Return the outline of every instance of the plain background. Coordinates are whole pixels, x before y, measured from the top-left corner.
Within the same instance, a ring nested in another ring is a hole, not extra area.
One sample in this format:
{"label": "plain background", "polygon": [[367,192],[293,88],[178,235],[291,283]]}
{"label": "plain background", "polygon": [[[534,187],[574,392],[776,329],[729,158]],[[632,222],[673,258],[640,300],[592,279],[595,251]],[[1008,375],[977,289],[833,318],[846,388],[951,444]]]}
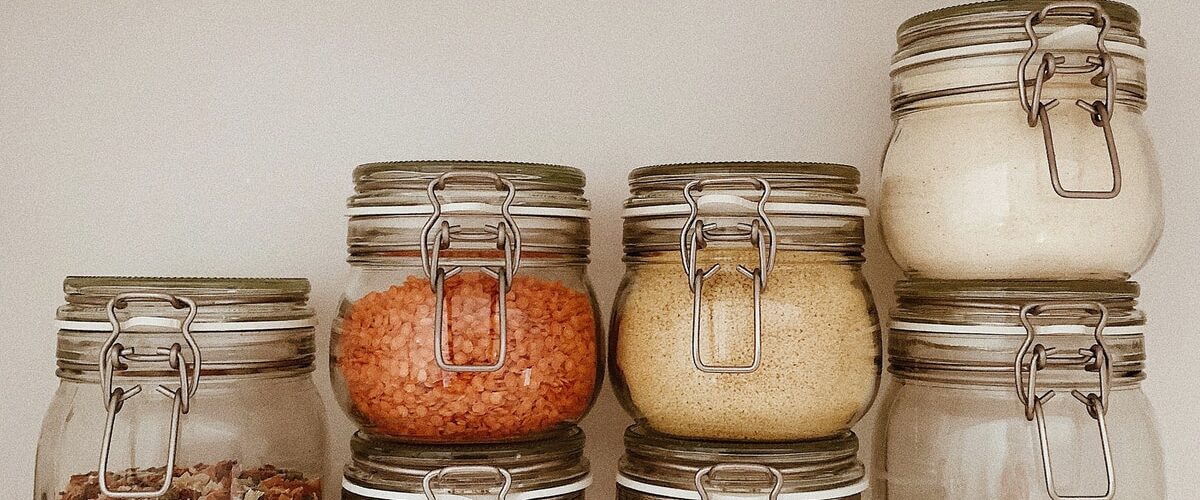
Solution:
{"label": "plain background", "polygon": [[[626,195],[627,170],[640,165],[677,161],[786,159],[837,161],[859,166],[865,175],[862,190],[875,204],[880,160],[890,132],[888,66],[896,28],[905,18],[949,3],[931,1],[609,2],[227,3],[0,3],[0,285],[0,392],[0,476],[9,480],[4,497],[30,491],[39,421],[55,387],[53,310],[61,302],[61,279],[69,274],[300,276],[313,280],[312,303],[326,327],[346,278],[344,201],[352,190],[350,171],[358,163],[381,160],[447,158],[539,161],[575,165],[587,171],[594,210],[592,277],[606,311],[621,274],[619,205]],[[1145,386],[1157,408],[1166,447],[1171,499],[1196,498],[1200,408],[1196,289],[1200,185],[1196,172],[1198,112],[1196,2],[1138,1],[1151,50],[1149,119],[1162,162],[1168,224],[1156,256],[1135,278],[1144,285],[1142,305],[1152,318],[1148,334],[1150,378]],[[595,476],[594,498],[611,498],[613,475],[627,418],[607,389],[585,424]],[[897,274],[874,228],[870,231],[867,272],[883,312],[891,305],[891,283]],[[335,405],[329,405],[334,462],[343,461],[351,427]],[[328,397],[324,365],[315,376]],[[857,429],[869,437],[870,418]]]}

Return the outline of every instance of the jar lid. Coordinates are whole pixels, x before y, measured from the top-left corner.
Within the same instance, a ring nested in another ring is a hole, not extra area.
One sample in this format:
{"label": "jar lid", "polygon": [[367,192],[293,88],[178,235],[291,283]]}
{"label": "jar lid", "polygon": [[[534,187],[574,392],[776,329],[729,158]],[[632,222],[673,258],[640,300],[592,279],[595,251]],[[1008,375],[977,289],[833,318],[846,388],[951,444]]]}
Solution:
{"label": "jar lid", "polygon": [[307,279],[246,278],[71,276],[63,280],[66,303],[58,308],[56,319],[58,330],[58,363],[61,376],[74,376],[99,371],[104,351],[116,343],[129,351],[128,366],[116,371],[116,376],[153,376],[171,370],[149,353],[179,343],[190,363],[195,361],[195,350],[204,352],[201,373],[246,373],[280,369],[311,370],[315,352],[313,329],[317,322],[307,303],[310,286]]}
{"label": "jar lid", "polygon": [[519,263],[520,254],[550,256],[586,262],[588,253],[590,204],[583,196],[584,174],[574,167],[531,163],[438,160],[371,163],[358,166],[354,172],[356,193],[348,199],[349,226],[348,249],[352,263],[388,265],[392,259],[421,258],[423,267],[430,267],[429,255],[436,239],[444,245],[442,255],[457,258],[495,260],[501,252],[510,250]]}
{"label": "jar lid", "polygon": [[840,498],[860,493],[866,489],[865,468],[857,458],[858,442],[856,435],[849,432],[819,440],[795,442],[761,443],[687,440],[655,433],[640,425],[634,425],[625,430],[626,451],[619,464],[618,485],[660,497],[696,500],[720,494],[747,495],[771,494],[785,500],[816,500]]}
{"label": "jar lid", "polygon": [[582,196],[586,178],[581,170],[572,167],[537,163],[462,160],[427,160],[367,163],[354,169],[355,194],[348,199],[349,216],[409,215],[429,215],[434,212],[430,196],[431,186],[435,185],[443,213],[498,214],[508,192],[503,180],[512,185],[511,211],[512,215],[588,218],[590,205]]}
{"label": "jar lid", "polygon": [[862,219],[869,214],[864,200],[857,192],[860,175],[854,167],[839,164],[792,162],[713,162],[660,165],[637,168],[629,176],[631,196],[624,205],[626,253],[679,251],[681,230],[700,219],[707,223],[703,233],[717,246],[744,246],[748,239],[735,237],[756,224],[777,247],[792,250],[845,250],[861,252],[862,242]]}
{"label": "jar lid", "polygon": [[516,500],[542,498],[582,491],[591,483],[589,461],[582,455],[585,439],[582,429],[573,426],[548,435],[540,436],[538,440],[481,444],[426,444],[391,440],[385,437],[358,432],[351,439],[352,461],[344,470],[343,490],[365,498],[419,500],[436,497],[445,498],[445,493],[460,497],[486,495]]}
{"label": "jar lid", "polygon": [[1095,348],[1102,347],[1115,385],[1142,381],[1145,361],[1144,333],[1145,317],[1136,307],[1138,284],[1126,281],[969,281],[905,280],[896,284],[897,303],[889,329],[888,353],[891,373],[905,378],[952,383],[968,382],[977,385],[1012,386],[1014,367],[1040,344],[1048,354],[1041,379],[1043,384],[1067,386],[1096,383]]}
{"label": "jar lid", "polygon": [[[902,24],[897,33],[898,46],[891,69],[893,77],[892,104],[894,115],[917,109],[919,103],[932,108],[958,96],[971,94],[975,99],[1024,101],[1023,108],[1040,95],[1040,101],[1081,99],[1087,104],[1098,98],[1113,114],[1115,102],[1141,108],[1146,106],[1145,41],[1140,34],[1140,17],[1135,9],[1118,1],[1062,2],[1042,0],[995,0],[939,9],[912,18]],[[1049,65],[1043,58],[1056,55],[1057,64]]]}
{"label": "jar lid", "polygon": [[[893,325],[911,323],[938,325],[954,325],[945,328],[958,332],[966,330],[979,333],[1026,335],[1020,314],[1024,307],[1046,303],[1096,303],[1104,306],[1107,314],[1107,329],[1112,333],[1132,329],[1140,332],[1145,320],[1144,314],[1136,307],[1140,289],[1135,281],[1084,280],[1038,281],[912,279],[896,282],[897,306],[891,314]],[[1099,320],[1096,313],[1082,309],[1056,309],[1044,311],[1029,319],[1034,324],[1051,330],[1084,333]]]}

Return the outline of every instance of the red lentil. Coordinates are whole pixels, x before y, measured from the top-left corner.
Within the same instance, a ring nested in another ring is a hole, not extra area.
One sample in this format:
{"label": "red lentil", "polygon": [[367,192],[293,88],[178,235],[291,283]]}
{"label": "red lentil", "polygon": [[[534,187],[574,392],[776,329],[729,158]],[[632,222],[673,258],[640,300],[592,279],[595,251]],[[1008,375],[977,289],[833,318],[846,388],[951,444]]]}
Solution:
{"label": "red lentil", "polygon": [[[337,363],[355,413],[368,424],[369,431],[397,437],[427,440],[500,440],[542,432],[581,418],[591,403],[598,374],[596,324],[589,295],[555,281],[526,276],[516,276],[507,295],[507,360],[496,372],[444,372],[435,364],[433,335],[434,295],[427,279],[412,276],[402,284],[368,294],[352,305],[342,320]],[[445,292],[446,360],[455,364],[490,364],[496,360],[498,337],[498,281],[482,273],[470,272],[447,279]]]}

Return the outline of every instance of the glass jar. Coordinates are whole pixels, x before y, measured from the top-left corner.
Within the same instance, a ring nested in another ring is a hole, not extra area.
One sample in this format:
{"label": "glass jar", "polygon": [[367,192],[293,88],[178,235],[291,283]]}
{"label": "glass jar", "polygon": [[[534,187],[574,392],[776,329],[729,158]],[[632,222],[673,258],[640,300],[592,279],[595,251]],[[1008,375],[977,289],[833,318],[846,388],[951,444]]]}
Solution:
{"label": "glass jar", "polygon": [[578,169],[554,165],[450,161],[371,163],[355,169],[356,194],[349,199],[349,251],[352,274],[333,327],[331,372],[335,393],[346,412],[367,432],[406,440],[453,443],[526,439],[578,422],[593,403],[603,377],[601,333],[597,304],[586,273],[589,239],[589,203],[583,198],[584,176]]}
{"label": "glass jar", "polygon": [[1083,281],[1045,282],[959,282],[913,281],[897,284],[898,306],[893,316],[888,350],[893,379],[886,391],[876,429],[875,492],[890,500],[926,500],[932,498],[978,498],[1013,500],[1053,498],[1160,499],[1164,497],[1162,451],[1151,407],[1139,384],[1144,378],[1144,316],[1134,307],[1138,289],[1135,283]]}
{"label": "glass jar", "polygon": [[827,164],[766,162],[687,164],[645,167],[630,173],[632,196],[625,205],[624,241],[627,270],[616,300],[611,339],[613,384],[619,399],[636,420],[659,432],[689,438],[764,441],[788,441],[836,435],[849,429],[871,405],[879,380],[880,334],[871,294],[861,273],[864,203],[856,193],[859,174],[853,167]]}
{"label": "glass jar", "polygon": [[857,457],[858,441],[855,435],[849,432],[818,440],[786,443],[763,443],[696,441],[679,439],[655,433],[638,424],[625,431],[626,451],[620,462],[617,480],[617,500],[695,500],[768,497],[773,500],[859,500],[867,485],[864,468]]}
{"label": "glass jar", "polygon": [[934,11],[909,20],[901,26],[891,72],[894,128],[882,168],[881,222],[886,243],[897,263],[911,276],[935,279],[1125,279],[1145,263],[1159,239],[1163,223],[1159,169],[1143,114],[1146,104],[1145,47],[1136,10],[1117,2],[1061,2],[1004,0],[983,2]]}
{"label": "glass jar", "polygon": [[58,309],[57,375],[62,380],[44,420],[37,451],[34,498],[38,500],[87,500],[129,498],[250,500],[276,498],[319,500],[325,456],[324,408],[311,376],[315,356],[313,312],[307,307],[308,280],[295,279],[68,277],[64,283],[67,304]]}
{"label": "glass jar", "polygon": [[546,499],[553,500],[583,500],[591,479],[588,460],[583,456],[584,434],[578,427],[572,426],[548,433],[545,440],[534,441],[482,444],[431,444],[397,441],[360,432],[353,437],[351,444],[353,460],[345,469],[342,493],[342,500],[434,500],[439,496],[453,498],[516,500]]}

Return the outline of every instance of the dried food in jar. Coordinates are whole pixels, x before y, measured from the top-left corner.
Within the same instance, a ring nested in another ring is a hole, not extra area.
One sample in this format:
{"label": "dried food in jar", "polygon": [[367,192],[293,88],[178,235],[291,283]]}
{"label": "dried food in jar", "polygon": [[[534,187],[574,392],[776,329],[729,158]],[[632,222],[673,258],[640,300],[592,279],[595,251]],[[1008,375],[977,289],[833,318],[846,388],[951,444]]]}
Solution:
{"label": "dried food in jar", "polygon": [[441,347],[451,364],[485,365],[496,361],[499,334],[498,281],[478,271],[450,277],[445,283],[445,346],[435,346],[433,334],[435,299],[429,280],[416,276],[382,291],[371,292],[351,305],[341,322],[337,364],[356,416],[365,421],[370,431],[397,437],[434,440],[499,440],[542,432],[581,418],[591,403],[598,374],[596,324],[590,296],[556,281],[518,274],[507,293],[506,362],[495,372],[447,372],[437,366],[433,349]]}
{"label": "dried food in jar", "polygon": [[[198,464],[188,468],[175,467],[172,484],[168,492],[158,498],[162,500],[319,500],[321,493],[320,479],[307,477],[300,473],[268,465],[244,470],[237,461],[227,460],[210,465]],[[143,491],[156,489],[161,486],[164,477],[165,467],[139,469],[129,469],[119,473],[107,473],[107,483],[110,490],[116,492]],[[66,489],[60,493],[59,500],[106,500],[110,497],[101,493],[98,473],[93,471],[85,474],[73,475]]]}
{"label": "dried food in jar", "polygon": [[[829,436],[849,429],[867,410],[877,388],[879,372],[879,328],[870,296],[858,268],[819,253],[780,252],[762,297],[762,365],[751,373],[706,373],[697,369],[692,358],[693,299],[686,279],[673,254],[631,267],[618,311],[616,357],[619,393],[645,424],[659,432],[692,438],[766,441],[800,440]],[[702,290],[701,357],[707,362],[734,366],[748,360],[753,352],[753,283],[738,273],[722,271],[707,279]],[[758,257],[757,250],[709,249],[704,254],[725,269],[735,269],[739,263],[751,266]]]}

